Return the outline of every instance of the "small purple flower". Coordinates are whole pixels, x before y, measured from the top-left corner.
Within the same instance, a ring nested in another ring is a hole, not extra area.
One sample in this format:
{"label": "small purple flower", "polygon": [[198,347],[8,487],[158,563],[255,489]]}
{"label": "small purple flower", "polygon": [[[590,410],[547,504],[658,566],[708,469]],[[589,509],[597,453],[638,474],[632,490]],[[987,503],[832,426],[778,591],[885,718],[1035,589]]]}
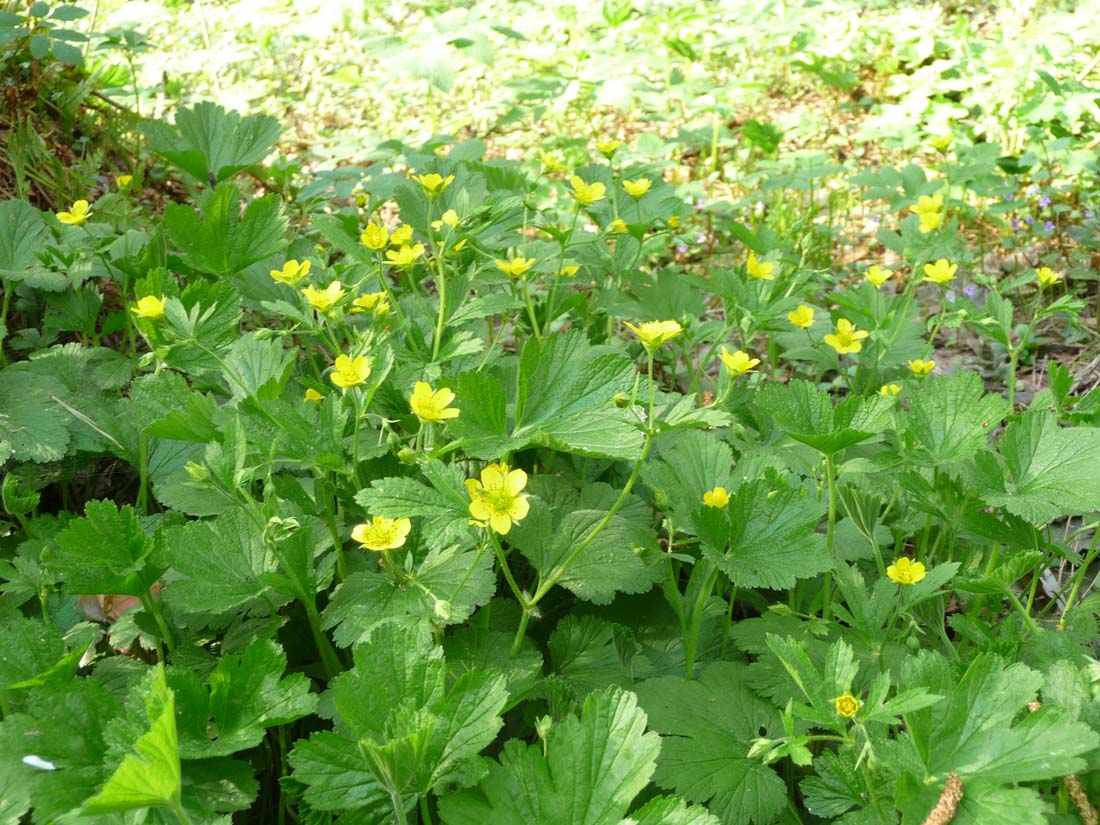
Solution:
{"label": "small purple flower", "polygon": [[1051,203],[1051,199],[1049,195],[1044,194],[1039,201],[1039,205],[1042,209],[1048,207]]}
{"label": "small purple flower", "polygon": [[877,226],[881,223],[881,217],[877,215],[873,215],[869,218],[872,225]]}
{"label": "small purple flower", "polygon": [[967,284],[963,289],[963,293],[967,298],[972,299],[976,296],[977,292],[977,287],[972,284]]}
{"label": "small purple flower", "polygon": [[1010,202],[1014,200],[1016,196],[1012,193],[1010,193],[1003,196],[1003,200],[1006,202]]}
{"label": "small purple flower", "polygon": [[1034,184],[1028,188],[1027,193],[1032,196],[1040,194],[1040,189],[1038,185]]}
{"label": "small purple flower", "polygon": [[1020,220],[1014,216],[1011,220],[1011,227],[1013,231],[1019,231],[1021,226]]}
{"label": "small purple flower", "polygon": [[682,255],[686,254],[688,250],[688,246],[682,243],[677,245],[676,249],[678,254]]}
{"label": "small purple flower", "polygon": [[699,234],[696,239],[696,243],[703,244],[707,242],[707,234]]}
{"label": "small purple flower", "polygon": [[1034,224],[1034,220],[1035,219],[1030,216],[1026,216],[1024,219],[1025,223],[1026,223],[1030,226]]}
{"label": "small purple flower", "polygon": [[1054,223],[1048,220],[1044,224],[1044,230],[1048,232],[1053,232],[1055,228]]}
{"label": "small purple flower", "polygon": [[1092,218],[1094,214],[1092,209],[1086,209],[1084,213],[1084,217],[1087,219],[1091,219]]}

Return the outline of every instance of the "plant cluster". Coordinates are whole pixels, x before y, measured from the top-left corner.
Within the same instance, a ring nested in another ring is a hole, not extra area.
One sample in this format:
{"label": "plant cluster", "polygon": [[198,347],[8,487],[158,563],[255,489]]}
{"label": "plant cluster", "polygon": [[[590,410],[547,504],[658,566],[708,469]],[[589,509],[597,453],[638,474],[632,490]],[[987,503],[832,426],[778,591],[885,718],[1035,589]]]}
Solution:
{"label": "plant cluster", "polygon": [[[840,166],[778,160],[782,133],[744,123],[744,183],[727,184],[722,148],[736,139],[712,104],[711,160],[682,177],[663,139],[634,127],[529,147],[523,157],[502,157],[497,144],[443,136],[390,144],[371,165],[316,171],[266,162],[280,137],[279,121],[202,102],[141,125],[139,162],[51,211],[20,197],[0,202],[0,823],[389,823],[606,825],[1095,823],[1100,792],[1100,681],[1096,565],[1100,551],[1100,394],[1070,357],[1096,339],[1092,256],[1100,243],[1082,151],[1076,85],[1050,77],[1060,97],[1014,144],[977,114],[953,113],[896,160]],[[798,67],[834,89],[852,89],[843,60],[802,50]],[[883,74],[936,59],[935,39],[877,55]],[[605,27],[645,27],[629,3],[604,3]],[[169,174],[188,195],[161,207],[143,195]],[[689,40],[669,50],[708,67]]]}

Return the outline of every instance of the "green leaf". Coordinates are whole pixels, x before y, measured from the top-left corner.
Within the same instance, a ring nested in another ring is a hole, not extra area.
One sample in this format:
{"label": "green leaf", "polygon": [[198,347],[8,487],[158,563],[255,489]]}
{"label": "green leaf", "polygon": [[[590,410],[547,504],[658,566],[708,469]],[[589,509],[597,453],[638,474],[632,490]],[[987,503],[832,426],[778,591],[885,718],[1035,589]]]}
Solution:
{"label": "green leaf", "polygon": [[726,508],[721,510],[703,507],[696,509],[694,518],[702,540],[704,553],[739,587],[787,588],[793,586],[797,579],[815,576],[832,568],[836,562],[826,554],[826,537],[815,530],[825,510],[824,503],[800,489],[773,486],[764,480],[757,480],[738,487]]}
{"label": "green leaf", "polygon": [[810,382],[797,379],[786,384],[766,383],[756,397],[756,404],[771,416],[781,430],[792,438],[808,445],[826,455],[834,454],[855,444],[873,437],[888,426],[894,405],[892,400],[877,395],[869,398],[850,396],[834,409],[831,395]]}
{"label": "green leaf", "polygon": [[1085,763],[1081,756],[1100,745],[1100,736],[1086,725],[1072,721],[1062,709],[1045,706],[1033,713],[1026,713],[1026,704],[1034,699],[1043,677],[1019,662],[1008,666],[994,654],[979,654],[956,685],[952,686],[950,672],[939,659],[927,655],[909,664],[901,682],[911,687],[924,687],[948,697],[946,701],[907,715],[906,722],[928,774],[944,779],[953,771],[965,780],[972,776],[987,782],[1010,783],[1050,779],[1083,770]]}
{"label": "green leaf", "polygon": [[[592,457],[634,459],[639,454],[643,439],[634,411],[613,405],[614,396],[632,390],[637,373],[632,363],[622,354],[588,344],[583,332],[556,334],[543,343],[532,337],[525,345],[514,382],[483,375],[476,377],[466,374],[460,378],[459,388],[464,401],[463,414],[449,425],[453,433],[464,441],[466,452],[476,458],[495,459],[533,444]],[[514,419],[507,417],[509,402],[514,403]]]}
{"label": "green leaf", "polygon": [[459,465],[446,465],[436,459],[420,466],[431,487],[408,477],[390,477],[372,480],[370,488],[359,491],[356,495],[356,502],[370,514],[394,518],[402,517],[427,519],[421,530],[432,547],[445,546],[469,534],[469,498],[464,487],[465,475]]}
{"label": "green leaf", "polygon": [[212,396],[192,390],[183,376],[168,370],[160,373],[141,376],[131,384],[128,410],[140,429],[157,438],[203,443],[214,440],[218,434],[214,419],[217,404]]}
{"label": "green leaf", "polygon": [[907,435],[911,444],[911,453],[920,463],[930,466],[966,458],[988,447],[990,434],[996,430],[1009,410],[1007,402],[998,395],[985,395],[983,383],[977,372],[959,371],[948,375],[932,377],[922,383],[921,390],[910,397],[907,424]]}
{"label": "green leaf", "polygon": [[226,365],[234,377],[229,383],[234,398],[240,400],[249,397],[263,401],[279,398],[284,391],[296,358],[296,351],[285,351],[280,338],[261,338],[255,332],[237,338],[225,359]]}
{"label": "green leaf", "polygon": [[[239,296],[229,284],[192,281],[184,291],[179,300],[168,299],[163,319],[158,323],[157,332],[167,346],[164,358],[168,365],[184,371],[210,370],[222,372],[222,365],[215,356],[228,350],[239,337],[239,324],[241,313]],[[232,380],[226,375],[226,381],[232,384]]]}
{"label": "green leaf", "polygon": [[[390,623],[377,628],[369,640],[355,647],[355,667],[331,682],[337,732],[317,734],[297,745],[290,758],[297,778],[307,785],[305,800],[320,810],[341,810],[353,799],[368,807],[376,804],[372,784],[380,785],[391,799],[404,805],[465,770],[478,753],[492,742],[502,724],[500,714],[508,697],[502,676],[469,669],[448,686],[443,654],[426,633]],[[349,777],[374,777],[362,790],[350,786]]]}
{"label": "green leaf", "polygon": [[180,526],[168,527],[161,533],[160,540],[165,559],[173,571],[162,596],[175,609],[185,613],[226,613],[244,608],[262,597],[269,589],[263,578],[264,574],[277,570],[276,562],[263,537],[262,530],[244,510],[236,508],[210,520],[188,522]]}
{"label": "green leaf", "polygon": [[162,572],[152,558],[153,541],[140,529],[134,509],[127,504],[120,509],[111,501],[89,501],[85,509],[85,517],[71,521],[55,538],[55,546],[48,558],[51,567],[57,570],[71,594],[96,594],[105,593],[144,596]]}
{"label": "green leaf", "polygon": [[55,275],[43,266],[36,253],[45,247],[49,235],[46,223],[39,212],[25,201],[16,199],[0,202],[0,279],[11,283],[24,282],[33,287],[62,289],[69,285],[63,276]]}
{"label": "green leaf", "polygon": [[317,704],[317,694],[311,694],[309,681],[304,674],[298,673],[285,677],[286,655],[275,642],[259,640],[249,645],[242,654],[224,656],[208,679],[208,687],[191,694],[193,700],[185,702],[186,691],[180,696],[180,753],[184,758],[195,759],[228,755],[254,747],[262,741],[267,728],[288,724],[314,712]]}
{"label": "green leaf", "polygon": [[1100,462],[1100,429],[1088,428],[1061,429],[1051,414],[1044,412],[1028,412],[1007,427],[998,447],[1004,460],[1006,475],[1001,483],[993,485],[991,476],[984,477],[985,488],[977,491],[990,505],[1003,507],[1010,512],[1036,524],[1048,521],[1060,515],[1081,514],[1100,509],[1100,475],[1093,470]]}
{"label": "green leaf", "polygon": [[146,689],[145,708],[148,721],[148,729],[135,743],[98,794],[84,803],[83,812],[90,814],[105,814],[149,807],[163,807],[178,808],[180,804],[181,771],[177,742],[174,696],[167,684],[163,668],[157,667]]}
{"label": "green leaf", "polygon": [[165,226],[170,240],[180,250],[183,263],[197,272],[228,277],[238,273],[250,266],[281,251],[287,224],[279,197],[273,194],[252,201],[241,215],[240,209],[241,192],[233,184],[224,183],[201,200],[202,216],[189,205],[169,204],[165,211]]}
{"label": "green leaf", "polygon": [[680,799],[673,797],[655,797],[646,804],[632,813],[622,825],[684,825],[720,825],[720,820],[701,806],[688,806]]}
{"label": "green leaf", "polygon": [[80,659],[99,634],[98,627],[90,623],[76,624],[64,637],[55,626],[27,618],[16,617],[0,624],[0,691],[29,688],[39,688],[52,683],[66,683],[75,675]]}
{"label": "green leaf", "polygon": [[368,637],[379,625],[391,622],[414,624],[421,621],[434,622],[445,626],[465,622],[477,607],[488,602],[493,596],[496,586],[492,555],[480,548],[476,551],[453,547],[431,550],[412,571],[403,572],[400,581],[394,581],[391,575],[371,571],[354,573],[338,588],[324,614],[324,628],[335,628],[334,639],[339,646],[350,646]]}
{"label": "green leaf", "polygon": [[499,762],[491,762],[488,775],[475,790],[461,791],[440,798],[439,810],[445,825],[529,825],[536,822],[560,825],[619,825],[634,798],[647,785],[653,773],[661,743],[656,733],[645,733],[646,717],[634,695],[614,687],[588,695],[579,718],[571,715],[553,724],[546,739],[544,757],[542,743],[529,745],[514,739],[506,743]]}
{"label": "green leaf", "polygon": [[[103,765],[107,724],[118,711],[118,704],[107,690],[92,680],[76,680],[63,692],[44,690],[29,692],[27,705],[19,712],[6,717],[0,725],[0,775],[14,776],[29,789],[37,820],[49,823],[77,807],[100,788],[110,775]],[[46,770],[32,768],[21,760],[31,756],[62,769]]]}
{"label": "green leaf", "polygon": [[747,756],[752,741],[760,736],[782,736],[781,722],[774,705],[756,696],[745,684],[745,665],[725,662],[708,666],[696,681],[670,677],[649,680],[637,686],[638,700],[649,716],[649,726],[663,735],[655,781],[660,787],[673,790],[691,802],[705,803],[724,825],[764,825],[773,821],[787,802],[786,785],[772,769]]}
{"label": "green leaf", "polygon": [[210,102],[201,102],[191,107],[183,107],[177,111],[174,128],[163,122],[149,121],[141,127],[153,151],[175,164],[206,186],[211,175],[219,182],[247,167],[263,160],[270,152],[281,131],[277,119],[267,115],[253,115],[242,118],[240,114]]}
{"label": "green leaf", "polygon": [[659,507],[675,517],[677,528],[693,525],[692,514],[699,508],[704,493],[718,486],[729,488],[733,462],[731,448],[712,432],[689,431],[670,435],[657,440],[659,447],[659,459],[647,461],[643,466],[642,479],[654,493]]}
{"label": "green leaf", "polygon": [[579,597],[597,604],[609,604],[616,593],[643,593],[650,589],[657,575],[656,566],[651,563],[656,553],[656,540],[649,522],[648,508],[636,497],[631,497],[585,547],[583,552],[566,568],[569,557],[605,520],[617,495],[608,485],[592,484],[580,492],[552,477],[532,477],[526,488],[539,497],[533,502],[529,515],[509,532],[509,542],[527,557],[545,580],[565,570],[558,583]]}

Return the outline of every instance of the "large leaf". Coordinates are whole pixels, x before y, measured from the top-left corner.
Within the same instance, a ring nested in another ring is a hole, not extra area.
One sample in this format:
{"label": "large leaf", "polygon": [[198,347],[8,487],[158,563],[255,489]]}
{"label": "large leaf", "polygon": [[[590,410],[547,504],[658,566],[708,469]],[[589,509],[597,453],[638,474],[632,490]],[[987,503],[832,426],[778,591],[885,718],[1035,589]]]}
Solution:
{"label": "large leaf", "polygon": [[377,809],[379,787],[396,804],[413,805],[417,796],[466,770],[479,752],[493,741],[502,723],[500,714],[508,697],[503,676],[468,669],[449,685],[442,651],[420,629],[388,624],[377,628],[370,639],[355,648],[355,667],[331,682],[336,732],[317,734],[296,746],[291,758],[296,778],[307,786],[304,799],[319,810]]}
{"label": "large leaf", "polygon": [[145,699],[145,710],[148,722],[147,730],[139,737],[99,793],[84,803],[83,812],[91,814],[106,814],[150,807],[166,807],[178,809],[180,804],[181,772],[177,741],[174,695],[168,687],[163,669],[158,667],[153,673]]}
{"label": "large leaf", "polygon": [[762,388],[755,399],[756,403],[773,418],[780,429],[792,438],[808,445],[824,454],[833,454],[880,433],[889,423],[894,401],[877,395],[869,398],[850,396],[834,408],[831,395],[810,382],[798,379],[786,384],[769,383]]}
{"label": "large leaf", "polygon": [[68,285],[68,281],[61,275],[52,273],[42,265],[36,253],[45,246],[49,233],[45,222],[40,213],[24,200],[8,200],[0,203],[0,279],[11,284],[22,282],[37,288],[62,289]]}
{"label": "large leaf", "polygon": [[823,502],[800,489],[773,486],[761,479],[740,486],[733,494],[726,509],[698,508],[693,516],[703,542],[704,553],[738,586],[749,587],[785,588],[793,586],[797,579],[811,577],[831,569],[836,561],[827,555],[825,536],[815,531],[825,509]]}
{"label": "large leaf", "polygon": [[196,521],[165,529],[161,535],[164,557],[173,571],[163,596],[174,608],[186,613],[226,613],[246,607],[262,597],[269,589],[263,580],[264,574],[276,570],[276,560],[264,541],[262,528],[241,508],[228,511],[212,520]]}
{"label": "large leaf", "polygon": [[787,795],[785,782],[760,760],[747,758],[752,741],[758,737],[783,735],[779,715],[773,704],[756,696],[745,684],[745,665],[725,662],[708,666],[696,681],[670,677],[648,680],[637,687],[638,700],[648,715],[650,728],[662,733],[662,744],[655,781],[661,787],[677,792],[689,801],[703,803],[726,825],[765,825],[775,820],[786,804]]}
{"label": "large leaf", "polygon": [[1005,784],[1054,778],[1082,770],[1086,765],[1081,756],[1100,745],[1100,736],[1084,724],[1072,721],[1062,709],[1044,706],[1034,713],[1027,713],[1027,703],[1034,699],[1043,679],[1040,674],[1019,663],[1008,665],[994,654],[982,654],[975,658],[954,687],[950,671],[941,658],[925,655],[908,667],[903,682],[912,687],[923,687],[948,696],[947,701],[906,715],[907,726],[927,775],[945,780],[949,773],[956,773],[965,781],[969,777]]}
{"label": "large leaf", "polygon": [[700,506],[704,493],[718,486],[729,488],[733,465],[731,448],[712,432],[688,431],[664,436],[656,441],[659,446],[659,459],[647,461],[643,467],[642,479],[657,497],[658,505],[675,518],[677,527],[692,524],[692,513]]}
{"label": "large leaf", "polygon": [[431,486],[409,477],[389,477],[373,480],[370,487],[356,493],[356,502],[372,516],[423,518],[422,532],[431,547],[443,547],[469,533],[469,497],[463,486],[465,475],[459,465],[446,465],[436,459],[419,466]]}
{"label": "large leaf", "polygon": [[[508,534],[509,542],[523,553],[539,572],[541,581],[565,571],[557,582],[579,597],[598,604],[608,604],[616,592],[643,593],[653,585],[657,572],[653,560],[656,554],[656,540],[650,524],[648,508],[637,498],[631,497],[593,538],[588,539],[606,518],[617,495],[607,484],[590,484],[581,492],[553,477],[533,477],[527,488],[540,497],[533,502],[529,515]],[[566,567],[567,562],[578,546],[587,541],[584,551]]]}
{"label": "large leaf", "polygon": [[286,222],[278,195],[269,195],[252,201],[242,214],[240,210],[241,192],[229,183],[220,185],[201,200],[202,216],[191,206],[171,204],[165,209],[165,224],[170,241],[180,250],[183,263],[197,272],[227,277],[240,272],[249,266],[273,255],[282,248]]}
{"label": "large leaf", "polygon": [[488,602],[493,596],[496,585],[492,554],[483,550],[463,550],[453,547],[429,551],[413,570],[402,572],[400,582],[381,572],[368,571],[352,574],[336,591],[324,614],[325,628],[334,628],[336,644],[350,646],[370,635],[377,626],[390,622],[410,623],[433,622],[447,625],[465,622],[477,607]]}
{"label": "large leaf", "polygon": [[591,347],[580,331],[553,335],[545,343],[533,338],[526,343],[514,379],[504,379],[481,373],[465,373],[459,381],[459,397],[463,399],[462,415],[451,423],[451,431],[463,441],[468,455],[492,460],[534,444],[593,457],[632,459],[638,456],[643,439],[634,410],[615,406],[613,398],[634,388],[636,369],[624,355],[601,347]]}
{"label": "large leaf", "polygon": [[56,536],[54,549],[49,556],[50,565],[59,572],[68,592],[78,594],[92,594],[109,593],[142,596],[156,580],[162,570],[153,559],[153,541],[142,531],[132,506],[126,505],[119,509],[112,501],[89,501],[85,507],[85,518],[75,519]]}
{"label": "large leaf", "polygon": [[262,741],[267,728],[288,724],[313,712],[317,704],[317,695],[311,694],[308,680],[301,672],[285,677],[286,657],[281,648],[273,642],[258,640],[251,643],[242,654],[223,656],[204,686],[190,684],[198,679],[192,670],[180,675],[185,688],[180,689],[180,753],[190,759],[228,755],[254,747]]}
{"label": "large leaf", "polygon": [[619,825],[635,796],[647,785],[654,771],[661,741],[655,732],[645,733],[646,715],[638,706],[635,696],[614,687],[588,695],[579,718],[571,716],[553,723],[545,743],[528,744],[512,739],[505,745],[499,761],[491,763],[488,776],[473,790],[450,794],[440,799],[440,814],[445,825],[529,825],[533,823],[553,823],[557,825]]}
{"label": "large leaf", "polygon": [[933,377],[923,382],[920,390],[910,398],[907,434],[911,444],[911,454],[921,462],[930,465],[964,459],[988,447],[990,433],[996,430],[1009,410],[1006,401],[998,395],[985,395],[982,380],[976,372],[960,371],[947,375]]}
{"label": "large leaf", "polygon": [[211,176],[217,181],[222,181],[247,167],[263,160],[270,152],[281,131],[278,121],[269,115],[253,115],[242,118],[240,114],[210,102],[200,102],[191,107],[183,107],[177,111],[174,128],[163,122],[149,121],[141,127],[152,150],[179,167],[205,185]]}
{"label": "large leaf", "polygon": [[1100,463],[1100,429],[1090,428],[1061,429],[1051,414],[1044,412],[1029,412],[1008,426],[998,446],[1004,461],[1004,476],[1000,476],[990,457],[978,455],[980,471],[975,480],[979,494],[991,505],[1002,506],[1010,512],[1036,524],[1048,521],[1060,515],[1088,513],[1100,508],[1100,475],[1094,470]]}

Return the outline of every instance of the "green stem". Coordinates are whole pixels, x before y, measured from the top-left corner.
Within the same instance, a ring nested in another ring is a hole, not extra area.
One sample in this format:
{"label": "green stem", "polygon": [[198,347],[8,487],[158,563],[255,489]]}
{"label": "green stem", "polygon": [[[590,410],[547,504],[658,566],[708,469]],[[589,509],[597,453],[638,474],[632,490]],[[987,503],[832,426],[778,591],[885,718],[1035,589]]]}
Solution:
{"label": "green stem", "polygon": [[1007,594],[1009,600],[1015,609],[1019,612],[1033,634],[1038,632],[1038,627],[1035,621],[1016,595],[1010,589]]}
{"label": "green stem", "polygon": [[[833,455],[828,453],[825,457],[825,465],[828,496],[828,508],[826,542],[826,549],[827,557],[832,560],[834,552],[834,539],[837,503],[836,482],[836,473]],[[831,615],[831,573],[827,572],[824,575],[822,594],[822,615],[825,620],[829,620]]]}
{"label": "green stem", "polygon": [[419,800],[420,814],[420,825],[432,825],[432,821],[426,795],[421,795]]}
{"label": "green stem", "polygon": [[[0,327],[5,327],[10,306],[11,300],[14,290],[10,282],[4,286],[4,295],[2,305],[0,308]],[[6,357],[3,350],[3,340],[0,340],[0,365],[6,364]]]}
{"label": "green stem", "polygon": [[718,577],[718,569],[714,568],[707,577],[693,607],[688,637],[685,640],[685,679],[692,680],[694,673],[695,662],[698,648],[698,638],[706,603],[712,592]]}
{"label": "green stem", "polygon": [[155,621],[164,641],[169,653],[172,653],[174,649],[174,640],[169,630],[162,614],[151,591],[147,589],[143,594],[139,597],[144,609],[153,616]]}
{"label": "green stem", "polygon": [[391,801],[395,812],[398,825],[407,825],[407,817],[405,812],[402,797],[398,794],[391,794]]}
{"label": "green stem", "polygon": [[526,279],[521,276],[520,283],[529,317],[535,337],[541,341],[542,335],[535,313],[530,293]]}
{"label": "green stem", "polygon": [[1064,630],[1066,623],[1066,617],[1076,601],[1079,591],[1088,568],[1100,552],[1100,532],[1097,533],[1085,558],[1079,566],[1074,579],[1074,583],[1058,623],[1058,630]]}
{"label": "green stem", "polygon": [[436,360],[440,351],[446,311],[446,280],[444,274],[442,249],[436,252],[437,270],[437,291],[439,302],[439,309],[436,321],[432,352],[432,361]]}
{"label": "green stem", "polygon": [[178,799],[173,799],[170,809],[178,821],[182,825],[192,825],[192,821],[181,803]]}
{"label": "green stem", "polygon": [[143,433],[139,435],[139,489],[136,504],[136,509],[147,516],[148,514],[148,440],[145,434]]}

